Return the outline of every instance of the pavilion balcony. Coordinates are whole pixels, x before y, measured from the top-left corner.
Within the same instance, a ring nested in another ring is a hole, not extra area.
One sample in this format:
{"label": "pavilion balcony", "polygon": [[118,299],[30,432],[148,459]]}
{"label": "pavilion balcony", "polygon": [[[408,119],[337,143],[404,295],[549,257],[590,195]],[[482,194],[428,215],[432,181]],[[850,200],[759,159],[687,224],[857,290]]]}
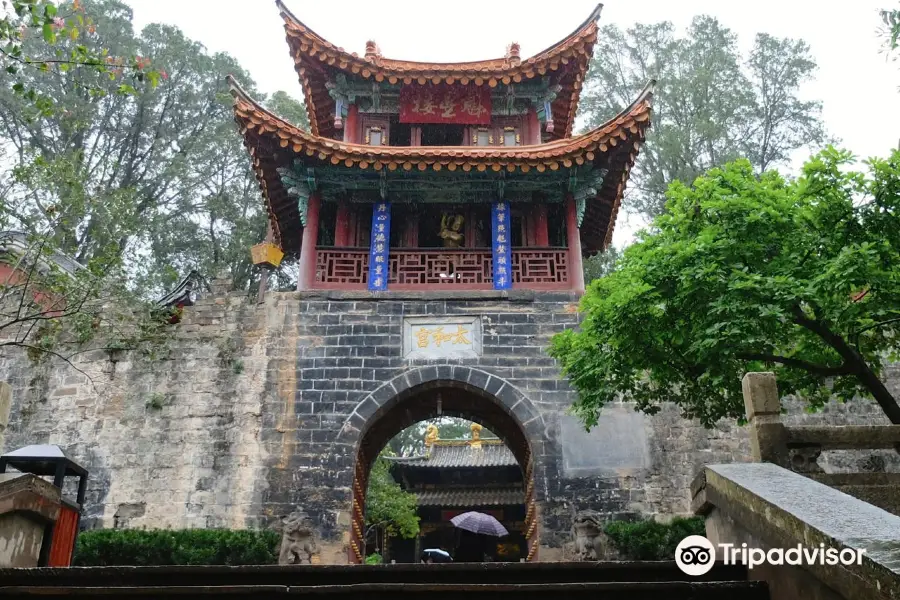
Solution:
{"label": "pavilion balcony", "polygon": [[[397,291],[460,290],[494,290],[492,252],[490,248],[391,248],[388,257],[388,289]],[[574,285],[567,248],[561,247],[512,248],[511,255],[512,289],[557,290],[570,290]],[[313,287],[317,289],[366,290],[368,285],[370,251],[369,247],[317,247],[316,252],[316,268]]]}

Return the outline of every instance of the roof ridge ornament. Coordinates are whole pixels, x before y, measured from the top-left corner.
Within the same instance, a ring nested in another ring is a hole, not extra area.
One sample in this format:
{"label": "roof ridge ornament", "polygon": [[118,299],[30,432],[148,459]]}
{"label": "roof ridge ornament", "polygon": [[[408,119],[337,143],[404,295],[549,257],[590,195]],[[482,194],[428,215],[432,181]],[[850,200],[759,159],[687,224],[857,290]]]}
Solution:
{"label": "roof ridge ornament", "polygon": [[373,40],[367,40],[365,47],[365,59],[367,60],[374,61],[382,56],[380,48],[377,43]]}
{"label": "roof ridge ornament", "polygon": [[477,423],[473,422],[470,427],[472,436],[469,444],[471,448],[480,450],[482,446],[480,438],[480,433],[482,429],[482,425]]}
{"label": "roof ridge ornament", "polygon": [[507,46],[506,53],[505,57],[508,63],[512,66],[517,66],[521,63],[520,48],[520,44],[517,42],[513,42]]}

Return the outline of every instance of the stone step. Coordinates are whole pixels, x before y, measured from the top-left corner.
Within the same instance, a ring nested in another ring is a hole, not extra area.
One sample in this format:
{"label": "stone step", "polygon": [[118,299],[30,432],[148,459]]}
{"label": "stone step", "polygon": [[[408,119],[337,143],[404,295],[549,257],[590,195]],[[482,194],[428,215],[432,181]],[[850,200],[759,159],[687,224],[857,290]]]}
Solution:
{"label": "stone step", "polygon": [[349,585],[295,586],[183,586],[133,587],[0,587],[0,597],[51,600],[67,598],[89,599],[134,598],[151,599],[160,598],[221,596],[233,600],[270,597],[327,597],[334,600],[364,598],[368,600],[393,600],[399,598],[424,598],[442,600],[458,599],[464,594],[478,594],[491,599],[498,597],[520,600],[545,600],[564,596],[568,600],[582,600],[602,598],[606,600],[688,600],[767,600],[769,596],[767,584],[760,582],[742,581],[738,582],[618,582],[588,583],[498,584],[370,583]]}
{"label": "stone step", "polygon": [[516,563],[460,563],[429,565],[419,564],[371,565],[224,566],[96,567],[82,568],[0,569],[0,582],[7,586],[50,585],[55,586],[179,586],[258,586],[262,585],[305,586],[376,583],[467,584],[471,583],[502,584],[565,583],[715,581],[742,581],[747,579],[746,567],[718,563],[707,575],[695,578],[683,574],[673,561],[622,562]]}

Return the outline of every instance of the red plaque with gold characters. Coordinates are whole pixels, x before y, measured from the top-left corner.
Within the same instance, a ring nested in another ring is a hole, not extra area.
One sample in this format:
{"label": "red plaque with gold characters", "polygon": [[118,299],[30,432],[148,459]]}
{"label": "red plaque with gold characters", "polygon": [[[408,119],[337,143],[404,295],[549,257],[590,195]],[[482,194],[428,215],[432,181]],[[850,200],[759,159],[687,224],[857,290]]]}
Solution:
{"label": "red plaque with gold characters", "polygon": [[486,125],[491,123],[491,98],[489,86],[461,85],[412,85],[403,85],[400,92],[400,122],[416,124],[453,124]]}

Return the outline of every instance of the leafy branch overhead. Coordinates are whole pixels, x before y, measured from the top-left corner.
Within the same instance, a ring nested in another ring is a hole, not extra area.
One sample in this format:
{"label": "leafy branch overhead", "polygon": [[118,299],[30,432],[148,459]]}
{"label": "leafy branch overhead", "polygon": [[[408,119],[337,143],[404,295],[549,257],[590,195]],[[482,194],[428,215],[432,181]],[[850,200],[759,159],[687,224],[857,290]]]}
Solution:
{"label": "leafy branch overhead", "polygon": [[626,107],[649,79],[656,79],[653,125],[630,178],[627,207],[651,218],[662,212],[668,184],[676,179],[689,184],[708,169],[738,158],[747,158],[758,173],[786,163],[795,150],[802,148],[818,149],[826,138],[819,102],[801,99],[801,86],[812,78],[817,67],[808,45],[800,39],[778,38],[764,33],[757,35],[748,56],[741,56],[736,35],[711,16],[696,16],[684,35],[677,35],[673,23],[637,24],[625,31],[611,24],[601,30],[579,108],[587,117],[586,126],[596,126]]}
{"label": "leafy branch overhead", "polygon": [[881,15],[885,28],[885,35],[887,42],[886,44],[889,51],[896,51],[900,45],[900,9],[894,9],[892,10],[882,10]]}
{"label": "leafy branch overhead", "polygon": [[[83,69],[119,82],[116,91],[121,94],[134,94],[138,92],[136,86],[146,83],[152,88],[168,76],[166,72],[152,69],[149,60],[140,56],[112,56],[107,48],[96,48],[92,39],[99,37],[94,17],[86,14],[82,0],[74,0],[59,6],[50,0],[9,0],[9,10],[0,21],[0,67],[15,79],[11,88],[31,103],[41,116],[49,116],[56,107],[54,95],[43,93],[36,87],[29,84],[21,71],[34,70],[52,74],[64,85],[70,85],[91,95],[102,96],[108,92],[103,86],[88,84],[78,78],[66,76],[73,70]],[[39,43],[28,43],[38,37]]]}
{"label": "leafy branch overhead", "polygon": [[897,359],[900,348],[900,150],[888,158],[867,161],[867,173],[851,171],[852,155],[829,147],[809,161],[797,181],[787,181],[773,170],[757,176],[750,161],[740,160],[710,171],[689,187],[677,181],[669,187],[667,212],[656,219],[653,233],[642,233],[640,241],[626,250],[615,271],[593,282],[581,302],[585,317],[580,331],[566,331],[554,338],[551,350],[579,393],[575,409],[587,425],[595,423],[600,409],[622,395],[647,413],[655,413],[666,400],[676,402],[686,414],[710,426],[722,417],[743,418],[740,378],[746,371],[776,370],[782,392],[798,394],[816,409],[833,397],[847,402],[857,395],[873,397],[893,423],[900,423],[900,406],[880,378],[886,361]]}

